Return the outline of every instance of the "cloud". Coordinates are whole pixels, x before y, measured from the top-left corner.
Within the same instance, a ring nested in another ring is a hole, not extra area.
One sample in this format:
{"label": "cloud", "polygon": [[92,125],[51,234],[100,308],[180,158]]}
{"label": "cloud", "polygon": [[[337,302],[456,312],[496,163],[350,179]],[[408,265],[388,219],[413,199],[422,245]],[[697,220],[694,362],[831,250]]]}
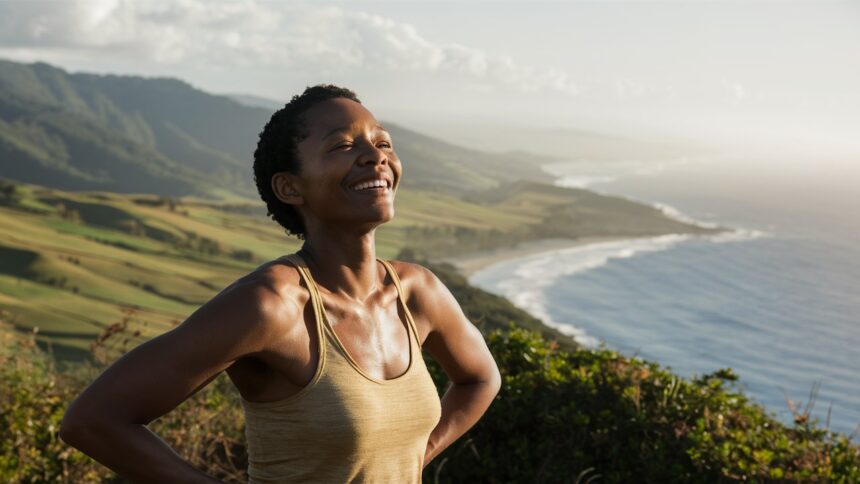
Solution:
{"label": "cloud", "polygon": [[633,98],[640,98],[648,91],[648,87],[644,84],[631,79],[623,78],[616,78],[613,85],[616,97],[622,100]]}
{"label": "cloud", "polygon": [[744,85],[738,82],[721,79],[720,84],[723,90],[724,96],[733,104],[737,104],[742,102],[749,96],[748,90]]}
{"label": "cloud", "polygon": [[194,0],[167,1],[80,0],[57,2],[0,2],[0,49],[26,49],[32,52],[82,52],[107,58],[123,56],[161,64],[191,63],[222,68],[232,67],[332,72],[368,71],[445,73],[468,77],[478,81],[511,86],[528,92],[551,91],[574,95],[580,90],[564,71],[520,64],[513,59],[454,43],[438,43],[423,37],[414,26],[375,14],[349,11],[338,7],[288,3],[263,3],[253,0],[231,2]]}

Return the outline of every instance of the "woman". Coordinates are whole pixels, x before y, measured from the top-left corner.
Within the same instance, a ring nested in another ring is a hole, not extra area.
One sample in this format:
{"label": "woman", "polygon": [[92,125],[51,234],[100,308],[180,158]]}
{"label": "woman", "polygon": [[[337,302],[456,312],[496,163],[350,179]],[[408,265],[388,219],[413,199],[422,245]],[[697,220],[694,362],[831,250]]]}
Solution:
{"label": "woman", "polygon": [[[59,435],[66,441],[128,479],[143,482],[214,482],[181,458],[144,425],[173,409],[225,370],[243,398],[251,482],[420,482],[422,467],[475,424],[500,389],[499,371],[479,332],[464,315],[454,297],[432,272],[419,265],[375,258],[375,229],[394,216],[394,197],[403,172],[389,135],[351,91],[328,84],[310,87],[273,115],[261,134],[254,162],[255,180],[271,216],[287,230],[305,241],[298,252],[267,263],[234,282],[175,328],[135,348],[112,365],[71,404],[63,420]],[[453,382],[440,402],[421,356],[422,348],[438,361]]]}

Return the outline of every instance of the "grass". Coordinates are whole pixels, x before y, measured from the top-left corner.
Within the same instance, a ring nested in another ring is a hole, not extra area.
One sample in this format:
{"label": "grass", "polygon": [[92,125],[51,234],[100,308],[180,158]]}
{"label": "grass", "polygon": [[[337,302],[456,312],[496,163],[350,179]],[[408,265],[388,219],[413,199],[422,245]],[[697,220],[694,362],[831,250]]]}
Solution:
{"label": "grass", "polygon": [[[98,324],[121,318],[123,308],[132,307],[139,311],[139,317],[153,334],[181,321],[220,290],[262,263],[299,249],[301,240],[285,237],[283,229],[266,216],[262,203],[237,200],[231,204],[194,199],[177,199],[144,194],[123,195],[106,192],[69,192],[16,183],[12,197],[0,201],[0,308],[15,314],[15,326],[23,331],[39,326],[41,343],[68,347],[67,355],[85,349],[102,328]],[[460,253],[507,245],[541,237],[551,228],[574,227],[588,210],[601,214],[614,213],[622,226],[631,202],[581,191],[572,191],[546,185],[517,184],[467,200],[433,192],[405,189],[398,191],[395,218],[376,232],[377,256],[392,259],[406,246],[426,259],[456,251]],[[680,225],[648,207],[634,204],[642,211],[633,213],[639,225],[650,225],[652,230],[697,231],[696,227]],[[607,228],[594,224],[587,230],[564,232],[569,236],[605,235]],[[582,205],[567,219],[549,217],[570,207],[573,202]]]}

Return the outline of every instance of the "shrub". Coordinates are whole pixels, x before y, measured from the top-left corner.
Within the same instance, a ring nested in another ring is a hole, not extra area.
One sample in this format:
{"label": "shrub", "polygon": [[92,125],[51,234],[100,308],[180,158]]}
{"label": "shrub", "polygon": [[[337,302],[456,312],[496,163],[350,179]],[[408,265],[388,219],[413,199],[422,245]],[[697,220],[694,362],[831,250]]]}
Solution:
{"label": "shrub", "polygon": [[[118,337],[129,337],[128,319],[127,315],[122,322],[110,325],[92,346],[93,360],[72,365],[65,371],[58,370],[51,355],[37,347],[34,333],[22,337],[0,325],[0,444],[0,483],[23,483],[52,481],[81,483],[114,481],[123,482],[112,471],[61,441],[58,436],[60,422],[69,404],[127,345],[115,343]],[[208,385],[172,411],[151,423],[149,427],[189,462],[208,474],[225,482],[247,482],[247,457],[244,444],[244,421],[238,395],[226,375],[222,373]]]}
{"label": "shrub", "polygon": [[[486,414],[472,430],[425,468],[424,479],[428,482],[588,482],[592,477],[604,482],[719,482],[733,480],[759,482],[775,480],[831,482],[860,482],[860,449],[845,436],[828,432],[807,421],[788,428],[732,386],[736,376],[728,369],[691,380],[681,379],[656,364],[622,356],[608,349],[564,351],[534,332],[511,326],[508,332],[493,331],[488,342],[502,372],[503,388]],[[445,378],[434,362],[428,362],[441,393]]]}
{"label": "shrub", "polygon": [[57,434],[65,409],[81,388],[81,381],[64,373],[57,372],[52,358],[37,347],[34,333],[21,338],[0,325],[0,481],[9,483],[50,481],[69,482],[98,482],[112,476],[111,472],[60,441]]}
{"label": "shrub", "polygon": [[[657,364],[623,356],[611,350],[566,349],[536,333],[514,326],[488,334],[488,344],[502,372],[503,388],[479,423],[425,468],[424,480],[429,483],[488,482],[721,482],[725,481],[860,482],[860,450],[847,436],[831,433],[804,417],[787,427],[735,389],[732,370],[724,370],[685,381]],[[56,432],[66,407],[104,367],[126,349],[134,325],[128,325],[133,313],[127,313],[121,322],[110,325],[92,347],[93,359],[59,372],[51,357],[35,345],[35,334],[18,337],[11,331],[0,332],[0,482],[99,482],[119,480],[109,470],[59,440]],[[238,393],[224,373],[168,414],[151,423],[150,427],[195,467],[225,482],[246,482],[247,457],[244,444],[244,422]],[[435,361],[426,361],[441,395],[448,381]]]}

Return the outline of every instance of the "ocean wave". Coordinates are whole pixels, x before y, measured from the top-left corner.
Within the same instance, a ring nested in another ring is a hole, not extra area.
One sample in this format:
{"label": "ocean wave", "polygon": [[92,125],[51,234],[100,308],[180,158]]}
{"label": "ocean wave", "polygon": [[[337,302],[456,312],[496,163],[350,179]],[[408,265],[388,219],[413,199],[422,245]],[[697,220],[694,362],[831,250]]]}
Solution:
{"label": "ocean wave", "polygon": [[[747,229],[738,228],[705,237],[710,241],[714,243],[720,243],[745,241],[773,235],[768,232],[756,229]],[[667,217],[688,224],[704,228],[720,228],[718,223],[701,221],[686,214],[675,207],[665,203],[659,202],[651,202],[652,206],[658,209]]]}
{"label": "ocean wave", "polygon": [[549,313],[546,289],[563,277],[601,267],[614,259],[628,258],[643,253],[665,250],[692,237],[686,234],[669,234],[660,236],[627,239],[597,243],[550,251],[492,265],[478,271],[469,278],[470,283],[500,294],[508,299],[515,305],[541,319],[547,324],[572,337],[580,344],[587,347],[595,347],[599,343],[596,339],[570,322],[555,321]]}
{"label": "ocean wave", "polygon": [[709,241],[716,243],[734,242],[750,240],[765,237],[771,236],[772,234],[768,232],[754,229],[736,229],[724,232],[707,237]]}
{"label": "ocean wave", "polygon": [[716,228],[720,226],[712,222],[706,222],[695,219],[689,216],[673,206],[660,202],[653,202],[651,205],[662,212],[666,217],[685,223],[705,228]]}
{"label": "ocean wave", "polygon": [[660,161],[654,160],[616,160],[612,161],[600,160],[582,159],[549,163],[540,165],[542,171],[555,177],[554,185],[571,188],[588,188],[596,184],[612,182],[620,178],[632,176],[654,176],[670,169],[696,162],[706,162],[714,158],[711,154],[706,156],[684,156],[677,158]]}
{"label": "ocean wave", "polygon": [[605,183],[613,181],[617,178],[616,177],[610,176],[564,176],[553,181],[555,185],[566,188],[586,188],[597,183]]}

